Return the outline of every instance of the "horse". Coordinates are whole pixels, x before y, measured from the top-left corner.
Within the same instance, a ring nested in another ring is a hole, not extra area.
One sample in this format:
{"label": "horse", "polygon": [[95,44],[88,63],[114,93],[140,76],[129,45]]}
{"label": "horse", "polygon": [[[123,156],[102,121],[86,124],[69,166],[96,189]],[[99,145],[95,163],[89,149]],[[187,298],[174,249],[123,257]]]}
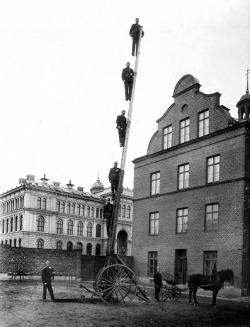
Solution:
{"label": "horse", "polygon": [[198,303],[196,297],[196,293],[199,287],[205,290],[212,290],[213,294],[212,305],[212,307],[216,307],[216,298],[219,291],[224,284],[225,281],[229,282],[231,286],[232,285],[234,284],[234,274],[232,270],[231,269],[228,269],[219,271],[214,275],[212,275],[206,276],[198,273],[190,275],[188,279],[189,297],[189,304],[193,304],[192,301],[192,293],[193,295],[194,301],[194,305],[198,305]]}

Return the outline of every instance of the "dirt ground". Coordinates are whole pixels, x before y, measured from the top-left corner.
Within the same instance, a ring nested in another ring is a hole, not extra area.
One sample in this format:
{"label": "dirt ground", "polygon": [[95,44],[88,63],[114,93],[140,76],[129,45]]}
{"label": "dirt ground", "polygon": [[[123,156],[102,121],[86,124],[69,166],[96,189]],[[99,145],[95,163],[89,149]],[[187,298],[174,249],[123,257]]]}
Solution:
{"label": "dirt ground", "polygon": [[[105,327],[109,326],[124,327],[136,327],[155,326],[160,327],[185,326],[189,327],[194,326],[250,326],[250,321],[249,302],[245,302],[217,299],[217,308],[211,308],[211,298],[198,297],[199,306],[190,306],[186,295],[184,293],[177,303],[169,300],[164,303],[159,303],[153,299],[153,289],[148,289],[151,302],[149,303],[143,302],[136,299],[125,306],[114,306],[108,305],[102,302],[96,303],[81,303],[51,302],[48,294],[48,302],[42,302],[42,285],[40,281],[28,280],[22,281],[0,281],[0,327],[27,327],[31,326],[62,327]],[[73,282],[55,281],[53,285],[54,293],[57,299],[79,298],[80,294],[79,284]],[[90,294],[86,293],[85,295],[90,299]],[[91,287],[91,283],[87,286]]]}

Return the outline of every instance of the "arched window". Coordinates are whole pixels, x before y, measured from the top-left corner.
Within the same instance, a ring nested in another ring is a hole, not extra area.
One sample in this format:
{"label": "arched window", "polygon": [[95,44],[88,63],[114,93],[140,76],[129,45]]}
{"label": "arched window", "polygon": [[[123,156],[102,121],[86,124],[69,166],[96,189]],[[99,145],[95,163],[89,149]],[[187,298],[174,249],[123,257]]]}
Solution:
{"label": "arched window", "polygon": [[91,207],[91,217],[94,217],[94,207]]}
{"label": "arched window", "polygon": [[79,203],[77,206],[77,215],[80,215],[81,214],[80,210],[81,212],[81,207]]}
{"label": "arched window", "polygon": [[96,256],[100,256],[101,252],[101,245],[100,244],[96,244],[95,253]]}
{"label": "arched window", "polygon": [[63,223],[62,219],[58,219],[57,224],[57,232],[58,234],[62,234],[63,232]]}
{"label": "arched window", "polygon": [[69,202],[67,205],[67,214],[70,214],[70,210],[71,204]]}
{"label": "arched window", "polygon": [[60,212],[60,201],[57,201],[56,204],[56,211],[59,212]]}
{"label": "arched window", "polygon": [[93,237],[92,236],[92,225],[90,222],[87,226],[87,236]]}
{"label": "arched window", "polygon": [[56,249],[58,250],[62,250],[62,245],[63,247],[62,240],[61,242],[60,240],[56,242]]}
{"label": "arched window", "polygon": [[47,199],[45,198],[43,198],[42,203],[42,209],[45,210],[46,210],[47,204]]}
{"label": "arched window", "polygon": [[23,230],[23,215],[21,215],[20,218],[20,230]]}
{"label": "arched window", "polygon": [[39,196],[37,199],[37,208],[40,209],[41,209],[41,199]]}
{"label": "arched window", "polygon": [[6,222],[6,233],[10,232],[9,231],[9,219],[7,219]]}
{"label": "arched window", "polygon": [[124,203],[122,206],[122,218],[125,218],[126,216],[126,206]]}
{"label": "arched window", "polygon": [[96,226],[96,237],[101,237],[101,226],[102,225],[98,224]]}
{"label": "arched window", "polygon": [[13,232],[13,217],[11,217],[10,224],[10,232]]}
{"label": "arched window", "polygon": [[100,209],[100,218],[103,218],[103,209]]}
{"label": "arched window", "polygon": [[99,208],[96,208],[96,218],[99,218]]}
{"label": "arched window", "polygon": [[5,220],[3,220],[2,223],[2,233],[5,233]]}
{"label": "arched window", "polygon": [[37,230],[41,232],[44,232],[44,228],[45,222],[44,217],[40,216],[38,218]]}
{"label": "arched window", "polygon": [[6,246],[8,243],[7,238],[5,241]]}
{"label": "arched window", "polygon": [[92,244],[90,243],[88,243],[86,249],[86,253],[87,255],[91,255],[92,253]]}
{"label": "arched window", "polygon": [[75,215],[75,203],[73,203],[72,206],[72,214]]}
{"label": "arched window", "polygon": [[79,236],[83,236],[83,223],[81,222],[79,222],[77,226],[77,235]]}
{"label": "arched window", "polygon": [[127,207],[127,218],[130,219],[131,217],[131,207],[129,204]]}
{"label": "arched window", "polygon": [[90,207],[88,205],[87,210],[87,217],[91,216],[90,215]]}
{"label": "arched window", "polygon": [[17,244],[17,240],[15,239],[14,239],[14,246],[15,248]]}
{"label": "arched window", "polygon": [[37,248],[43,249],[44,247],[44,243],[43,239],[38,239],[37,242]]}
{"label": "arched window", "polygon": [[15,231],[19,230],[18,229],[18,216],[15,216]]}
{"label": "arched window", "polygon": [[65,202],[62,202],[61,211],[63,213],[65,213]]}
{"label": "arched window", "polygon": [[67,229],[67,234],[69,235],[73,235],[73,221],[69,220],[68,222]]}
{"label": "arched window", "polygon": [[86,206],[82,205],[82,216],[85,216],[85,207]]}
{"label": "arched window", "polygon": [[22,247],[22,241],[20,237],[18,243],[19,243],[19,247]]}
{"label": "arched window", "polygon": [[12,246],[12,239],[9,240],[9,245]]}
{"label": "arched window", "polygon": [[73,249],[73,244],[70,240],[68,243],[67,241],[67,251],[72,251]]}

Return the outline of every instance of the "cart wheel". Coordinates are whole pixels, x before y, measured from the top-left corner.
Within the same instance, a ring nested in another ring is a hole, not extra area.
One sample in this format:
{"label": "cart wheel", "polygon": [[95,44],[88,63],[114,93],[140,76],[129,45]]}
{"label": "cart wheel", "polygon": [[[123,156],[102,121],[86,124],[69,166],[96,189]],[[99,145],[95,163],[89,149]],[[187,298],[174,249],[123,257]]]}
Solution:
{"label": "cart wheel", "polygon": [[166,288],[162,287],[160,293],[159,292],[159,297],[158,297],[160,302],[165,302],[168,298],[169,297],[168,290]]}
{"label": "cart wheel", "polygon": [[119,264],[113,264],[102,269],[96,282],[97,290],[101,297],[104,302],[108,304],[122,304],[124,305],[131,301],[135,296],[137,292],[137,284],[136,277],[131,269],[126,266]]}
{"label": "cart wheel", "polygon": [[171,300],[176,301],[181,297],[181,292],[179,288],[175,287],[175,288],[169,291],[169,297]]}
{"label": "cart wheel", "polygon": [[83,295],[81,295],[78,301],[80,303],[85,303],[86,301],[86,297]]}

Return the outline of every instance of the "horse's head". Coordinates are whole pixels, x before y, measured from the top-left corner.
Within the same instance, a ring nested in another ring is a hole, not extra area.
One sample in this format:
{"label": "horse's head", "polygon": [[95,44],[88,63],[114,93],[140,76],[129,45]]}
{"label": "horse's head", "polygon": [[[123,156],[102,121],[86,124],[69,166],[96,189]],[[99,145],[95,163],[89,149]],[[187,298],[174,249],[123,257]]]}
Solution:
{"label": "horse's head", "polygon": [[223,284],[226,281],[231,285],[235,284],[234,283],[234,274],[232,270],[230,269],[225,269],[227,270],[222,270],[218,272],[219,277],[222,282],[223,280]]}

